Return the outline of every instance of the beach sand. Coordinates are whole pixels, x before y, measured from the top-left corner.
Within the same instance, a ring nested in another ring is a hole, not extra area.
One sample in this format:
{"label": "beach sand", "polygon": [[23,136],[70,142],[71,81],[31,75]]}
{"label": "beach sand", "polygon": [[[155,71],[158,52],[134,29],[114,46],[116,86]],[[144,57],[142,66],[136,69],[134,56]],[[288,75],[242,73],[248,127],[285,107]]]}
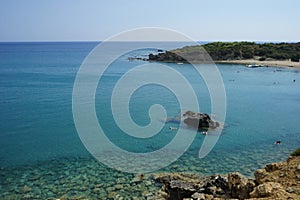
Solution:
{"label": "beach sand", "polygon": [[243,64],[247,65],[250,64],[254,64],[268,66],[274,66],[291,67],[295,67],[300,68],[300,63],[298,62],[292,62],[289,60],[271,60],[261,61],[253,59],[248,59],[250,60],[229,60],[215,61],[215,63],[219,63],[234,64]]}

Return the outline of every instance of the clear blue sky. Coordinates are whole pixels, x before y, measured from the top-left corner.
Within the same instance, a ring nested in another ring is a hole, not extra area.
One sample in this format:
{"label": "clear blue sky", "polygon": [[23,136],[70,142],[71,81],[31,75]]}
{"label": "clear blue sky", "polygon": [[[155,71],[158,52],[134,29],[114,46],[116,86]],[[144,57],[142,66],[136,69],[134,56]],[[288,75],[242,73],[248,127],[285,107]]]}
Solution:
{"label": "clear blue sky", "polygon": [[300,0],[184,0],[118,0],[0,0],[0,41],[99,41],[125,30],[141,27],[162,27],[176,30],[187,35],[196,40],[206,41],[211,40],[241,40],[264,41],[300,41]]}

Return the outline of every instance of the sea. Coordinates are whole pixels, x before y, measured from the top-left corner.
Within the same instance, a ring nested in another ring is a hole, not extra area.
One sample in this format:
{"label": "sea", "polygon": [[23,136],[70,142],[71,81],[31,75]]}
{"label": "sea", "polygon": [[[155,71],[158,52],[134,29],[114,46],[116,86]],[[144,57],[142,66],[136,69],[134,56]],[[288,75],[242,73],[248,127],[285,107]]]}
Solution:
{"label": "sea", "polygon": [[[93,156],[82,138],[74,120],[74,110],[73,99],[74,85],[82,64],[86,61],[91,51],[102,43],[96,42],[7,42],[0,45],[0,199],[155,199],[155,193],[162,186],[153,180],[153,174],[173,172],[194,173],[199,175],[222,174],[237,171],[250,178],[256,169],[262,168],[265,164],[285,160],[300,144],[300,68],[275,67],[269,66],[254,68],[249,68],[244,65],[222,64],[216,65],[221,77],[226,94],[226,116],[221,133],[216,144],[205,157],[199,159],[199,150],[206,136],[197,132],[192,142],[179,158],[175,159],[169,164],[153,171],[142,174],[125,171],[110,166]],[[110,142],[129,152],[146,154],[160,149],[169,144],[175,138],[179,125],[171,122],[167,123],[161,118],[150,117],[151,106],[158,104],[165,109],[166,116],[174,118],[189,107],[181,108],[180,96],[174,90],[155,83],[146,84],[133,91],[128,102],[128,113],[134,123],[143,128],[153,121],[161,127],[157,134],[147,138],[131,136],[125,133],[114,118],[111,101],[116,84],[126,74],[138,66],[148,66],[150,71],[143,75],[148,79],[157,68],[151,68],[151,63],[145,60],[135,58],[146,58],[148,54],[161,51],[145,44],[145,48],[133,50],[114,59],[99,78],[95,92],[93,102],[82,100],[88,104],[92,102],[99,124]],[[184,77],[190,84],[198,99],[200,112],[207,113],[214,117],[210,92],[203,77],[199,76],[195,68],[204,66],[184,63],[161,63]],[[173,80],[170,74],[159,73],[160,79]],[[174,47],[166,42],[161,45],[164,51]],[[133,72],[131,80],[141,80]],[[178,83],[179,92],[187,89]],[[178,43],[176,47],[182,47],[186,44]],[[126,98],[116,99],[120,103]],[[108,157],[114,152],[106,152]],[[114,162],[125,162],[121,159]],[[131,87],[130,83],[124,87]],[[170,130],[170,126],[177,128]],[[279,140],[281,144],[274,144]]]}

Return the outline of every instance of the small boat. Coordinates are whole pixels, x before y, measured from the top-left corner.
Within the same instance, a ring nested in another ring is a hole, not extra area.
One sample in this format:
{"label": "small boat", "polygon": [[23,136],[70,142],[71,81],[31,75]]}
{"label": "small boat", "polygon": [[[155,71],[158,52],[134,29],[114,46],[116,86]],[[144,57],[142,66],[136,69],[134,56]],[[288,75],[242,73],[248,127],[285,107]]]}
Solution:
{"label": "small boat", "polygon": [[253,65],[250,64],[245,66],[249,68],[254,68],[263,67],[265,65],[252,64]]}
{"label": "small boat", "polygon": [[170,126],[169,129],[170,130],[177,130],[179,128]]}
{"label": "small boat", "polygon": [[181,62],[176,63],[179,65],[180,65],[184,64]]}

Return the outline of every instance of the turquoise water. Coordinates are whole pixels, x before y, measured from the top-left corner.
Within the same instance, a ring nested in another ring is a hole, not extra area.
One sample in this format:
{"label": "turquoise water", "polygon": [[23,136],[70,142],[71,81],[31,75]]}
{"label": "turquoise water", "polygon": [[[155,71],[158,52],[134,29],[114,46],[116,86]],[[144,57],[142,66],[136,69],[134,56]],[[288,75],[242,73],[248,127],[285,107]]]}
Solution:
{"label": "turquoise water", "polygon": [[[98,43],[0,43],[0,168],[0,199],[38,199],[67,197],[72,198],[90,198],[123,197],[128,200],[133,196],[142,198],[151,197],[159,187],[147,174],[142,182],[131,181],[136,175],[113,170],[98,162],[86,151],[77,134],[72,115],[72,93],[74,80],[81,63],[88,54]],[[227,115],[224,129],[217,144],[209,155],[202,159],[198,159],[198,152],[205,136],[198,134],[187,152],[178,160],[160,171],[193,172],[203,174],[222,173],[238,171],[248,176],[253,175],[254,170],[270,162],[283,160],[300,145],[300,129],[298,125],[300,118],[300,71],[292,68],[266,67],[251,69],[244,66],[223,64],[218,66],[223,78],[227,95]],[[128,61],[128,56],[144,56],[154,49],[145,49],[133,52],[123,56],[113,63],[101,79],[96,95],[96,110],[100,123],[111,140],[123,148],[135,152],[147,152],[157,150],[172,140],[176,132],[168,130],[168,123],[157,136],[146,140],[130,138],[120,130],[112,119],[110,104],[111,90],[118,79],[127,71],[133,67],[147,62],[138,60]],[[133,119],[137,124],[144,125],[149,123],[148,110],[151,105],[159,103],[164,106],[169,117],[178,114],[180,108],[175,96],[168,89],[155,85],[146,85],[135,92],[130,102],[130,111]],[[197,93],[201,111],[210,113],[210,100],[208,91],[201,77],[195,76],[195,70],[187,64],[182,65],[167,63],[167,65],[177,70],[187,78]],[[282,145],[274,145],[275,140],[282,140]]]}

